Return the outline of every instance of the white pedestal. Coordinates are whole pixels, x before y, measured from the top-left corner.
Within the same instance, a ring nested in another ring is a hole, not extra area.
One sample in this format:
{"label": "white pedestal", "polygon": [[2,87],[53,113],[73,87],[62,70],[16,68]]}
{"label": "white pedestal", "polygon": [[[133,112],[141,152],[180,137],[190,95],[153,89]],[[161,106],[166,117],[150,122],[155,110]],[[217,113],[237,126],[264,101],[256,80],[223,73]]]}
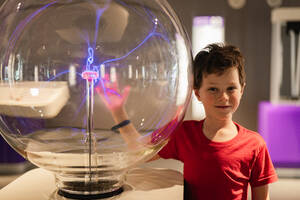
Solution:
{"label": "white pedestal", "polygon": [[[107,199],[122,200],[161,200],[165,199],[178,200],[183,200],[183,177],[181,173],[177,171],[168,169],[148,168],[136,168],[129,172],[126,179],[126,184],[124,188],[124,192],[117,196]],[[11,200],[67,200],[66,198],[57,196],[54,176],[52,173],[40,168],[29,171],[24,174],[0,190],[0,199]]]}

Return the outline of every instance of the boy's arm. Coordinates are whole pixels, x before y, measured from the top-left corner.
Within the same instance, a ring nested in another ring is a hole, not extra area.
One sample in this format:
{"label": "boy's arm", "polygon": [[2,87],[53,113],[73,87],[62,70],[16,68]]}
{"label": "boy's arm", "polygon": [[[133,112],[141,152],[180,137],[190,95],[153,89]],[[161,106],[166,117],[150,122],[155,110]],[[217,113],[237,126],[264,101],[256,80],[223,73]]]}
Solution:
{"label": "boy's arm", "polygon": [[269,189],[268,184],[260,186],[256,187],[252,187],[251,189],[252,195],[252,200],[270,200],[269,195]]}
{"label": "boy's arm", "polygon": [[[138,142],[136,141],[140,136],[140,135],[135,128],[132,123],[129,123],[129,124],[123,127],[119,128],[120,133],[123,138],[127,144],[131,144],[135,146],[135,144],[132,144]],[[112,112],[111,113],[115,122],[118,124],[125,120],[128,120],[129,118],[126,111],[124,107],[123,106],[110,111]]]}
{"label": "boy's arm", "polygon": [[[129,95],[131,87],[127,86],[120,92],[118,84],[119,83],[110,81],[107,74],[102,81],[101,87],[96,87],[96,90],[105,105],[111,113],[112,117],[118,128],[117,128],[120,134],[130,149],[135,149],[140,147],[146,144],[154,144],[159,137],[160,131],[155,131],[150,135],[142,136],[135,127],[129,120],[130,120],[125,108],[125,104]],[[172,120],[165,128],[172,128],[173,121],[177,121],[177,114],[176,119]],[[156,160],[161,157],[157,154],[149,160],[148,161]],[[130,122],[121,126],[117,126],[121,123],[125,121]],[[182,108],[178,112],[179,114]]]}
{"label": "boy's arm", "polygon": [[118,127],[117,129],[124,140],[127,144],[130,149],[136,149],[151,141],[151,137],[147,136],[142,138],[141,135],[130,121],[130,119],[127,113],[125,108],[125,104],[129,95],[131,88],[130,86],[126,86],[121,92],[117,81],[112,82],[107,74],[101,79],[101,83],[97,88],[96,86],[96,91],[99,95],[105,105],[111,113],[116,126],[123,122],[127,121],[127,123],[123,125]]}
{"label": "boy's arm", "polygon": [[[126,120],[130,120],[124,106],[127,100],[131,87],[127,85],[121,92],[117,81],[111,81],[108,74],[105,74],[104,78],[100,80],[101,84],[95,88],[98,94],[102,100],[105,105],[111,113],[115,123],[115,125],[118,125]],[[117,128],[118,131],[129,147],[129,148],[134,149],[140,146],[140,143],[136,140],[141,136],[138,132],[132,123],[129,122]]]}
{"label": "boy's arm", "polygon": [[265,142],[262,140],[263,142],[259,152],[255,159],[255,161],[252,167],[251,172],[250,183],[252,191],[252,200],[268,200],[270,199],[269,194],[269,188],[268,184],[275,182],[278,178],[274,167],[270,156]]}

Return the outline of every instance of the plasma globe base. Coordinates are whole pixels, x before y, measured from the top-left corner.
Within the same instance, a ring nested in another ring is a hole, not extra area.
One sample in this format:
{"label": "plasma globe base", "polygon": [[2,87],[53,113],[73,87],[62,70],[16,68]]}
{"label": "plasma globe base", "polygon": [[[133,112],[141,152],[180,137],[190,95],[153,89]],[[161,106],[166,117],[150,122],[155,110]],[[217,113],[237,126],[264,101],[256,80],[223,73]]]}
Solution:
{"label": "plasma globe base", "polygon": [[[121,194],[123,191],[123,187],[120,187],[120,188],[113,191],[104,193],[90,194],[84,195],[86,194],[75,194],[66,192],[63,190],[58,190],[57,194],[58,194],[61,196],[72,199],[90,200],[93,199],[103,199],[108,198]],[[79,187],[85,191],[89,191],[87,192],[92,193],[89,187],[87,187],[83,186],[85,187]],[[75,186],[74,190],[79,191],[77,190],[78,188],[76,187],[83,185],[81,184],[77,184],[79,185]],[[102,183],[101,185],[100,183],[99,188],[101,188]],[[93,187],[98,185],[96,184],[94,184]]]}

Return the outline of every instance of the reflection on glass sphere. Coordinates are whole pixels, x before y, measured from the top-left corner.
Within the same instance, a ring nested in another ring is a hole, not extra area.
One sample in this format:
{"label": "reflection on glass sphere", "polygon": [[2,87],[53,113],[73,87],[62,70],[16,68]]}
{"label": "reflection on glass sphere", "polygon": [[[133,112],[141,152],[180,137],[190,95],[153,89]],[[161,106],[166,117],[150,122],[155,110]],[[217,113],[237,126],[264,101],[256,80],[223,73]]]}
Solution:
{"label": "reflection on glass sphere", "polygon": [[[124,175],[128,169],[152,157],[166,142],[169,136],[182,119],[191,93],[191,56],[189,44],[184,31],[178,19],[166,1],[132,0],[56,0],[39,1],[35,0],[7,0],[0,9],[0,133],[13,148],[36,165],[55,173],[57,184],[61,191],[73,194],[94,194],[110,192],[119,189],[123,183]],[[133,137],[131,132],[123,134],[110,130],[117,123],[112,113],[113,108],[122,104],[129,120],[138,134]]]}

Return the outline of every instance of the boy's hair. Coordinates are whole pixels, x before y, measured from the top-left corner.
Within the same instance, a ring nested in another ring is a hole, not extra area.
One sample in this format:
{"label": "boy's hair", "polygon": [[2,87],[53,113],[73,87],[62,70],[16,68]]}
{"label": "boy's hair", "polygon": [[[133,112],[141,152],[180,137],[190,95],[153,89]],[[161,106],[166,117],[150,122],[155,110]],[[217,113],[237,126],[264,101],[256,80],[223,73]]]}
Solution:
{"label": "boy's hair", "polygon": [[193,85],[194,89],[200,89],[202,82],[203,76],[214,73],[221,75],[228,69],[232,67],[237,67],[239,75],[239,79],[241,86],[245,86],[245,79],[246,77],[244,67],[244,58],[240,51],[237,47],[231,45],[219,44],[215,43],[207,46],[201,51],[195,57],[193,65],[194,83]]}

